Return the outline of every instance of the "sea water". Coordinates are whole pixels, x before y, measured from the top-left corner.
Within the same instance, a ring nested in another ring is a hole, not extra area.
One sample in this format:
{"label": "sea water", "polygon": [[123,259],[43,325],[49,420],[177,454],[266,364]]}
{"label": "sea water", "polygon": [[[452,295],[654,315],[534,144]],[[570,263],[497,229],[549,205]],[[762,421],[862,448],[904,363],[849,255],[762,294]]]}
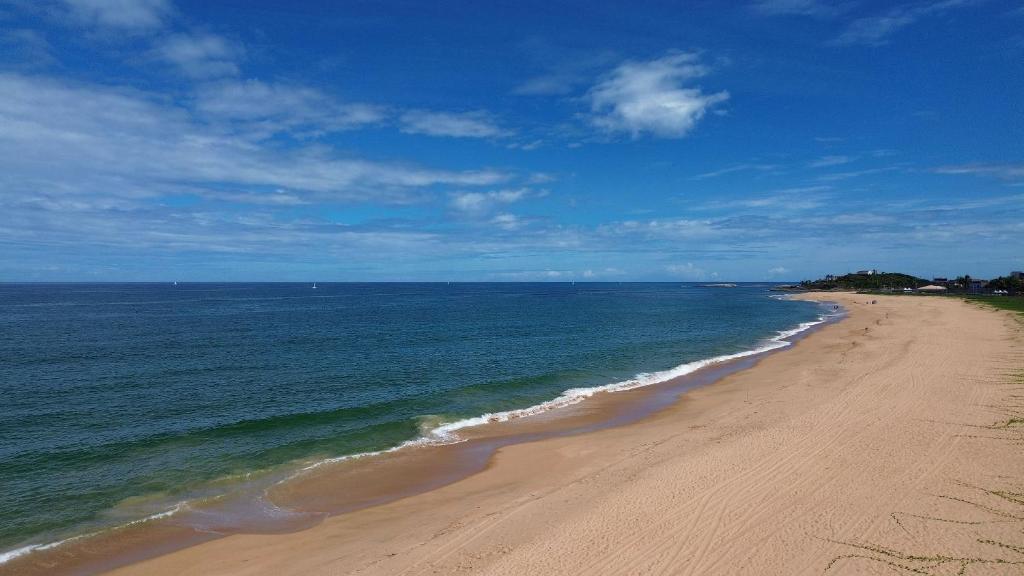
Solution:
{"label": "sea water", "polygon": [[460,428],[484,420],[572,403],[598,389],[624,389],[653,383],[698,368],[708,361],[784,345],[779,338],[821,319],[820,305],[771,297],[766,284],[742,284],[731,288],[672,283],[355,284],[351,283],[255,284],[168,283],[164,284],[0,284],[0,559],[36,546],[156,515],[172,514],[182,501],[229,492],[244,478],[423,441],[453,441]]}

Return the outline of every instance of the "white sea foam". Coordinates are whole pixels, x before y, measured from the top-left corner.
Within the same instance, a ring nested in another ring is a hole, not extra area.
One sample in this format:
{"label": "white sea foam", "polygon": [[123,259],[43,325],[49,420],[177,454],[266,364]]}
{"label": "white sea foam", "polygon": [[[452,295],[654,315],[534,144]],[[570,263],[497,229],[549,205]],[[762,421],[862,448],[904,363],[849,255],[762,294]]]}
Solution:
{"label": "white sea foam", "polygon": [[[631,379],[599,386],[569,389],[554,399],[526,408],[485,414],[448,423],[442,423],[424,431],[423,435],[388,449],[354,454],[321,460],[300,469],[297,475],[326,464],[386,454],[414,446],[448,444],[464,441],[456,432],[460,430],[489,423],[502,422],[544,413],[554,409],[574,405],[600,392],[621,392],[665,382],[697,371],[706,367],[783,348],[793,344],[788,339],[841,314],[823,314],[815,321],[801,323],[795,328],[781,331],[754,348],[740,352],[689,362],[664,371],[638,374]],[[0,565],[29,553],[53,548],[72,541],[98,534],[104,531],[99,531],[45,544],[33,544],[0,553]],[[188,508],[188,502],[180,502],[170,509],[121,525],[117,528],[135,525],[170,516]],[[775,298],[786,298],[786,295],[771,295]]]}
{"label": "white sea foam", "polygon": [[568,389],[556,398],[525,408],[485,414],[438,425],[425,431],[423,435],[388,449],[342,456],[322,460],[305,467],[298,474],[327,464],[380,455],[415,446],[457,443],[463,441],[456,433],[460,430],[489,423],[505,422],[511,420],[541,414],[551,410],[576,404],[600,392],[619,392],[661,383],[695,372],[706,367],[783,348],[793,344],[788,339],[838,316],[838,314],[821,314],[816,321],[803,322],[791,329],[780,331],[774,336],[765,340],[755,348],[735,353],[689,362],[664,371],[639,374],[630,379],[599,386]]}
{"label": "white sea foam", "polygon": [[[73,541],[88,537],[99,535],[108,530],[101,530],[78,535],[54,542],[42,544],[33,544],[0,553],[0,565],[4,564],[16,558],[35,551],[39,551],[51,549]],[[186,508],[188,502],[180,502],[171,508],[148,516],[119,525],[111,529],[123,528],[144,523],[162,518],[168,517]]]}

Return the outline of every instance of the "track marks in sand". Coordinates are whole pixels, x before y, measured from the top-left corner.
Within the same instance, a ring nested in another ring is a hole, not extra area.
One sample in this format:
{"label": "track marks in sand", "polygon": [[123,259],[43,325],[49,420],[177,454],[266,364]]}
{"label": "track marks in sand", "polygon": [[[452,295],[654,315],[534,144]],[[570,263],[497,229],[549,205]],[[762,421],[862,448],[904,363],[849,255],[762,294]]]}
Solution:
{"label": "track marks in sand", "polygon": [[[1024,380],[1012,385],[992,379],[992,374],[1020,367],[1021,347],[1012,348],[991,321],[967,322],[944,316],[952,302],[920,303],[933,320],[920,327],[911,323],[916,315],[893,310],[880,324],[865,316],[859,323],[833,326],[834,338],[821,344],[835,360],[831,367],[799,359],[785,382],[766,382],[778,395],[743,402],[750,419],[679,423],[678,433],[626,452],[626,456],[573,482],[505,507],[489,518],[469,523],[400,573],[420,574],[464,571],[483,574],[810,574],[881,573],[968,574],[984,569],[1017,569],[1020,528],[1013,534],[1014,519],[997,517],[966,502],[1002,509],[959,490],[943,494],[940,487],[970,462],[975,442],[953,418],[985,428],[986,433],[1011,434],[1023,429],[1004,403],[1004,392],[1024,396]],[[815,399],[798,411],[786,412],[796,393]],[[586,506],[560,505],[589,493]],[[975,514],[953,514],[958,506]]]}

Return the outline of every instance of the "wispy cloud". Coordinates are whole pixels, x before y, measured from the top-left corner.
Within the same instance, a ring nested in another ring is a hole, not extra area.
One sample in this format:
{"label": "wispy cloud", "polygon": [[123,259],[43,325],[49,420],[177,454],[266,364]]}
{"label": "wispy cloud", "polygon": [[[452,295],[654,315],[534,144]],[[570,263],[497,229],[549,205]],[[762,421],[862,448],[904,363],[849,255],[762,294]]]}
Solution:
{"label": "wispy cloud", "polygon": [[[265,189],[297,191],[336,201],[378,200],[388,202],[408,201],[413,191],[437,185],[464,186],[492,185],[507,180],[508,174],[493,170],[441,170],[400,163],[383,163],[338,155],[322,148],[283,148],[213,129],[197,121],[185,110],[135,92],[106,87],[74,85],[59,81],[0,74],[0,119],[5,127],[0,133],[0,169],[5,175],[5,190],[30,190],[50,194],[91,194],[99,196],[154,197],[186,185],[196,190],[221,190],[225,185],[257,193]],[[61,171],[51,169],[57,163]]]}
{"label": "wispy cloud", "polygon": [[831,17],[840,13],[845,9],[845,5],[834,2],[824,2],[820,0],[757,0],[751,4],[751,9],[756,13],[769,16],[795,16]]}
{"label": "wispy cloud", "polygon": [[584,82],[583,78],[579,74],[565,72],[567,73],[550,73],[528,79],[516,87],[513,91],[514,94],[528,96],[561,95],[565,95],[571,92],[580,84]]}
{"label": "wispy cloud", "polygon": [[28,29],[9,29],[0,31],[0,49],[5,55],[6,65],[10,67],[31,68],[48,66],[56,62],[52,50],[52,46],[42,34],[34,30]]}
{"label": "wispy cloud", "polygon": [[648,61],[628,61],[621,64],[590,90],[587,96],[591,106],[591,124],[608,133],[626,133],[635,138],[646,133],[661,137],[676,138],[686,136],[708,111],[728,99],[729,95],[725,90],[706,95],[699,87],[685,87],[687,83],[707,74],[707,68],[700,63],[698,55],[690,53],[679,53]]}
{"label": "wispy cloud", "polygon": [[933,171],[940,174],[966,174],[998,178],[998,179],[1018,182],[1024,182],[1024,164],[1017,165],[1011,164],[963,164],[961,165],[953,165],[936,168]]}
{"label": "wispy cloud", "polygon": [[773,213],[778,213],[817,209],[827,204],[832,196],[830,192],[833,187],[825,185],[816,185],[778,190],[770,194],[726,200],[716,200],[702,204],[698,208],[702,210],[769,210]]}
{"label": "wispy cloud", "polygon": [[662,218],[643,221],[633,220],[624,221],[600,226],[598,230],[604,234],[614,236],[630,236],[639,235],[646,238],[679,240],[688,239],[707,239],[721,236],[726,233],[717,224],[714,220],[708,219],[674,218]]}
{"label": "wispy cloud", "polygon": [[155,45],[154,52],[157,57],[174,65],[185,75],[196,78],[210,78],[234,76],[239,73],[238,61],[245,52],[240,45],[220,36],[207,33],[195,33],[193,34],[172,34],[158,41]]}
{"label": "wispy cloud", "polygon": [[[694,281],[700,281],[709,278],[709,273],[704,269],[689,262],[683,264],[672,264],[665,266],[665,271],[671,275],[685,280]],[[710,277],[716,277],[718,274],[711,273]]]}
{"label": "wispy cloud", "polygon": [[724,175],[741,172],[755,171],[764,172],[778,169],[780,166],[776,164],[752,163],[743,163],[716,170],[699,174],[693,177],[694,180],[700,180],[719,177]]}
{"label": "wispy cloud", "polygon": [[385,107],[370,104],[341,102],[318,90],[308,87],[266,83],[258,80],[229,81],[200,85],[195,98],[196,109],[204,118],[231,123],[239,123],[249,133],[271,135],[283,132],[297,133],[307,136],[350,129],[381,122],[388,116]]}
{"label": "wispy cloud", "polygon": [[895,171],[899,169],[899,166],[883,166],[885,167],[872,168],[861,170],[849,171],[826,174],[817,177],[817,180],[824,182],[834,182],[863,176]]}
{"label": "wispy cloud", "polygon": [[937,2],[920,2],[898,6],[889,10],[885,13],[861,18],[852,21],[844,31],[830,43],[834,45],[841,46],[857,45],[878,46],[886,44],[894,33],[926,17],[936,15],[952,9],[978,4],[978,0],[946,0]]}
{"label": "wispy cloud", "polygon": [[415,134],[422,134],[432,136],[467,138],[494,138],[508,135],[507,131],[498,126],[490,114],[483,111],[475,111],[459,113],[421,110],[412,110],[402,114],[400,119],[401,129],[404,133]]}
{"label": "wispy cloud", "polygon": [[613,64],[622,58],[609,51],[588,52],[567,46],[557,46],[539,38],[531,38],[521,44],[520,48],[528,60],[533,61],[543,72],[522,82],[513,89],[514,94],[526,96],[561,96],[569,94],[591,81],[596,72]]}
{"label": "wispy cloud", "polygon": [[816,168],[834,166],[846,164],[852,162],[854,158],[844,155],[827,155],[808,163],[808,167]]}
{"label": "wispy cloud", "polygon": [[127,31],[140,31],[156,29],[164,25],[165,21],[174,12],[170,2],[166,0],[62,0],[75,18],[90,26]]}

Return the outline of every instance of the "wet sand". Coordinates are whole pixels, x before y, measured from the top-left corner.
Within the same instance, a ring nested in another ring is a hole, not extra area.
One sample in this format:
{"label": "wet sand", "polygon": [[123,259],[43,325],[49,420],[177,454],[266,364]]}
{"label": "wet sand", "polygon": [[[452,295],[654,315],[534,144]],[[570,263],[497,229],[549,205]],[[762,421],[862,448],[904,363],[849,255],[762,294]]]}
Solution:
{"label": "wet sand", "polygon": [[[234,534],[120,568],[116,574],[592,574],[596,573],[753,574],[892,573],[894,564],[943,575],[966,565],[969,573],[1024,573],[1024,459],[1021,454],[1024,383],[1012,378],[1024,367],[1021,324],[1013,317],[947,298],[873,297],[827,294],[850,310],[849,319],[823,328],[788,349],[742,365],[713,385],[684,391],[664,387],[599,396],[558,417],[561,434],[550,434],[544,418],[480,428],[478,441],[354,466],[328,467],[274,492],[274,499],[295,508],[345,513],[298,532],[268,535]],[[617,416],[632,422],[608,428]],[[465,446],[481,446],[475,459]]]}

